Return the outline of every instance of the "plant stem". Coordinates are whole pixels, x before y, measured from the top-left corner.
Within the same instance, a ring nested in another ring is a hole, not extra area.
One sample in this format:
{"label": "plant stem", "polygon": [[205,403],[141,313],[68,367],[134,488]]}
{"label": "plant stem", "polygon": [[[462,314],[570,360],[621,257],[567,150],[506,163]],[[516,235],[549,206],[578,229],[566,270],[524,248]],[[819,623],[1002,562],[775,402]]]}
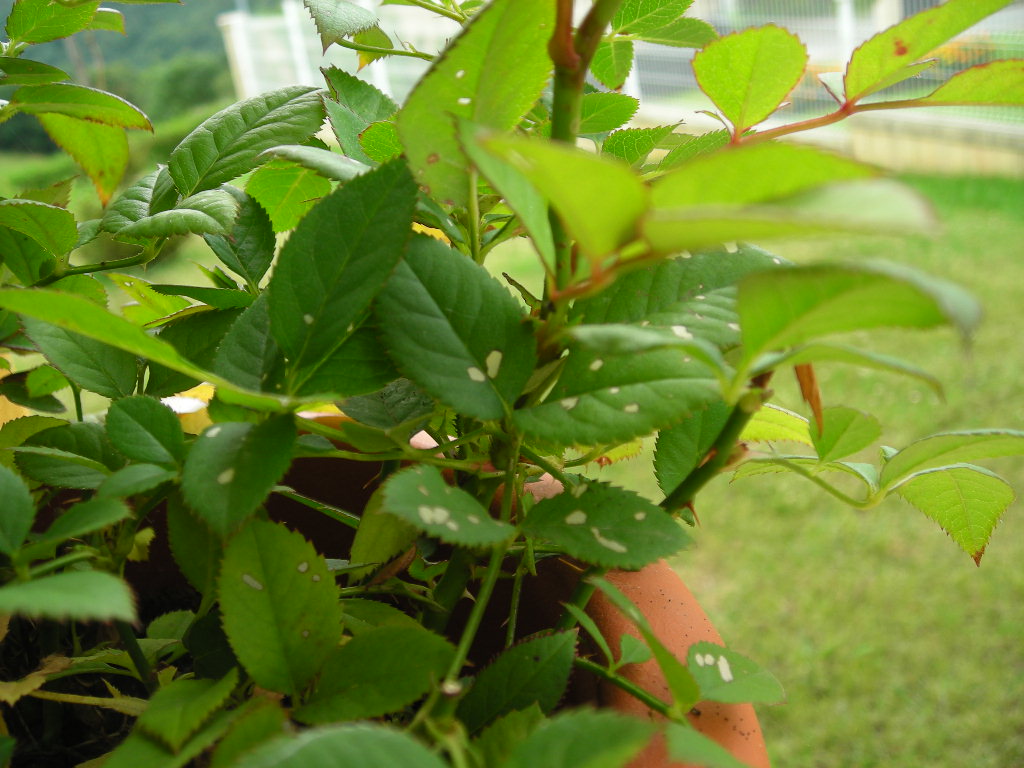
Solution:
{"label": "plant stem", "polygon": [[407,4],[416,6],[430,11],[458,22],[464,22],[466,18],[465,14],[462,14],[431,2],[428,0],[406,0]]}
{"label": "plant stem", "polygon": [[417,51],[409,51],[402,49],[392,49],[375,46],[367,45],[343,39],[334,40],[334,42],[343,47],[360,52],[370,53],[385,56],[402,56],[416,58],[427,61],[434,61],[434,56],[430,54]]}
{"label": "plant stem", "polygon": [[636,698],[643,703],[650,709],[666,717],[670,717],[670,706],[644,689],[612,671],[587,659],[576,657],[573,662],[574,666],[592,673],[618,687]]}
{"label": "plant stem", "polygon": [[97,556],[97,552],[93,550],[79,550],[62,556],[55,559],[46,561],[37,566],[29,568],[26,574],[26,578],[36,578],[74,563],[80,561],[92,559]]}
{"label": "plant stem", "polygon": [[[597,587],[588,577],[604,575],[606,569],[594,566],[586,570],[580,577],[568,602],[581,610],[585,609]],[[566,608],[555,627],[555,631],[562,631],[571,629],[576,625],[577,621],[574,615]]]}
{"label": "plant stem", "polygon": [[114,624],[122,643],[135,666],[139,677],[150,693],[155,692],[159,686],[153,670],[139,644],[133,629],[128,623],[122,620],[116,620]]}
{"label": "plant stem", "polygon": [[483,254],[481,250],[480,234],[480,210],[478,193],[478,172],[473,168],[468,175],[469,192],[468,197],[469,202],[468,209],[468,235],[470,251],[470,255],[475,263],[483,264]]}
{"label": "plant stem", "polygon": [[71,382],[69,385],[72,395],[75,410],[76,420],[81,423],[84,419],[83,405],[81,395],[81,388]]}

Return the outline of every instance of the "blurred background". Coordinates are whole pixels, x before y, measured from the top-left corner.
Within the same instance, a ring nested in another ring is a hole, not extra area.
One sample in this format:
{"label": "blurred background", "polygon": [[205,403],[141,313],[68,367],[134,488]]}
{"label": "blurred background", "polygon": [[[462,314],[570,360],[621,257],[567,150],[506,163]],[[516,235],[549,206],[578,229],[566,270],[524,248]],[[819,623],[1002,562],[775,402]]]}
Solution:
{"label": "blurred background", "polygon": [[[868,512],[853,511],[796,477],[764,477],[733,482],[723,475],[700,497],[693,547],[674,563],[731,645],[773,671],[788,689],[788,703],[760,710],[773,761],[781,768],[917,768],[1012,768],[1024,766],[1024,512],[1018,500],[997,529],[979,569],[932,521],[896,499]],[[874,347],[906,358],[937,375],[945,385],[944,399],[913,380],[835,367],[818,370],[826,405],[840,403],[873,412],[883,421],[887,445],[900,446],[938,430],[990,427],[1024,428],[1024,108],[938,109],[866,114],[806,137],[888,168],[930,200],[942,225],[933,236],[835,238],[771,243],[768,247],[791,260],[891,258],[963,284],[983,302],[988,317],[968,351],[949,333],[877,335]],[[35,56],[65,69],[78,82],[114,91],[141,107],[156,123],[155,136],[133,134],[129,182],[154,166],[203,118],[236,99],[295,82],[319,85],[319,68],[330,63],[356,70],[355,55],[332,47],[326,57],[300,0],[187,0],[181,5],[121,6],[128,34],[89,32],[38,48]],[[872,33],[934,3],[927,0],[695,0],[691,14],[710,21],[720,33],[773,21],[799,34],[809,49],[812,66],[781,115],[787,121],[824,113],[834,104],[815,75],[839,70],[851,50]],[[681,124],[680,131],[701,132],[714,127],[699,111],[711,107],[693,83],[689,50],[640,45],[626,90],[643,100],[638,124]],[[72,176],[77,169],[32,120],[16,118],[0,126],[0,197]],[[954,71],[997,58],[1024,58],[1024,3],[1020,0],[940,49],[930,78],[906,83],[907,95],[926,91]],[[441,49],[455,28],[415,8],[391,5],[380,8],[383,32],[429,53]],[[426,66],[411,58],[370,63],[359,75],[400,100]],[[188,239],[150,268],[150,279],[204,279],[190,264],[213,261],[203,242]],[[646,462],[626,460],[594,472],[652,496],[658,492]],[[497,255],[496,269],[541,277],[532,253],[514,246]],[[780,374],[774,382],[778,404],[804,413],[796,384]],[[1024,460],[1003,460],[987,464],[1024,490]],[[83,181],[72,202],[83,218],[97,214],[95,196]],[[0,16],[6,16],[14,0],[0,0]],[[877,461],[877,448],[861,458]]]}

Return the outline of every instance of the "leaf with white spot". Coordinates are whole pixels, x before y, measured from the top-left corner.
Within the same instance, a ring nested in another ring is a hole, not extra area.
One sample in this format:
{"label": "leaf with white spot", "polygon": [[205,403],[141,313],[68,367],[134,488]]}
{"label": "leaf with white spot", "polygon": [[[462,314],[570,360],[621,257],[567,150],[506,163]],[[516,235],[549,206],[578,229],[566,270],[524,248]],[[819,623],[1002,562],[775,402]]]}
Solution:
{"label": "leaf with white spot", "polygon": [[492,518],[487,510],[469,493],[448,484],[436,468],[425,464],[401,471],[392,476],[383,487],[383,500],[381,511],[398,517],[426,534],[457,545],[473,547],[489,547],[508,540],[516,533],[511,525]]}
{"label": "leaf with white spot", "polygon": [[241,422],[217,423],[205,430],[193,445],[185,462],[182,480],[183,491],[190,507],[219,535],[227,536],[257,509],[286,471],[291,461],[296,429],[292,415],[272,416],[260,424]]}
{"label": "leaf with white spot", "polygon": [[687,545],[689,538],[678,522],[663,510],[632,491],[600,483],[585,483],[555,497],[541,501],[532,509],[522,525],[525,534],[557,544],[575,558],[607,568],[637,569],[657,560],[674,554]]}
{"label": "leaf with white spot", "polygon": [[688,649],[688,668],[700,687],[701,700],[734,703],[748,702],[772,704],[784,701],[785,694],[781,685],[774,676],[746,657],[722,646],[708,642],[698,642]]}
{"label": "leaf with white spot", "polygon": [[417,235],[411,242],[405,260],[401,262],[376,300],[377,323],[385,344],[399,369],[428,393],[459,412],[483,420],[499,419],[507,413],[526,385],[536,364],[535,340],[521,308],[508,290],[469,258],[432,238]]}
{"label": "leaf with white spot", "polygon": [[325,561],[303,537],[282,525],[264,521],[253,521],[232,538],[225,551],[219,579],[219,592],[224,630],[239,660],[256,683],[264,688],[289,695],[296,695],[313,679],[337,645],[341,635],[342,614],[337,587]]}

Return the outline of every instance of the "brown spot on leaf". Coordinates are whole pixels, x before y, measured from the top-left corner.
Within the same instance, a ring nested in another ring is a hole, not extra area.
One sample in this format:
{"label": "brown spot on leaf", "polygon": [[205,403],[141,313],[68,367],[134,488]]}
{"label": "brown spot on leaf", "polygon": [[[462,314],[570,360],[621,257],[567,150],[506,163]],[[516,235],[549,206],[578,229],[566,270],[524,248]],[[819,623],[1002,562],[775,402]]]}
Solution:
{"label": "brown spot on leaf", "polygon": [[904,42],[900,39],[896,39],[894,42],[894,51],[895,55],[899,56],[903,56],[908,53],[908,49]]}
{"label": "brown spot on leaf", "polygon": [[429,164],[436,164],[441,159],[437,153],[433,153],[427,156],[426,161]]}

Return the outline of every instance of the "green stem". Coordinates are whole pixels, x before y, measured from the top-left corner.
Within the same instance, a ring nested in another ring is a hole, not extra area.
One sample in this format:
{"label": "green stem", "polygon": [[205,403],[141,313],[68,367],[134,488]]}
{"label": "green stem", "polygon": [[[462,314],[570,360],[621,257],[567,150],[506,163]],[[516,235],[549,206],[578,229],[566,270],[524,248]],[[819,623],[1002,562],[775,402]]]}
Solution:
{"label": "green stem", "polygon": [[69,383],[75,409],[76,420],[81,423],[84,419],[84,413],[81,395],[81,388],[73,383]]}
{"label": "green stem", "polygon": [[837,499],[854,508],[864,510],[874,508],[885,496],[884,492],[862,500],[858,500],[846,494],[798,464],[781,458],[774,458],[771,462],[784,466],[791,471],[815,484]]}
{"label": "green stem", "polygon": [[521,447],[521,454],[549,474],[565,486],[568,482],[564,472],[535,451],[525,445]]}
{"label": "green stem", "polygon": [[406,0],[407,4],[416,6],[427,10],[461,23],[466,20],[466,14],[451,10],[443,6],[440,6],[427,0]]}
{"label": "green stem", "polygon": [[341,39],[333,41],[339,45],[352,50],[386,56],[390,55],[395,56],[402,56],[416,58],[427,61],[433,61],[435,57],[430,54],[417,51],[409,51],[402,49],[392,49],[362,44],[347,40]]}
{"label": "green stem", "polygon": [[[581,610],[585,609],[596,589],[596,584],[592,583],[589,577],[603,575],[606,569],[593,566],[581,575],[571,596],[568,603],[575,606]],[[573,628],[577,622],[575,616],[568,610],[564,610],[558,622],[555,627],[555,631],[564,631]]]}
{"label": "green stem", "polygon": [[468,214],[468,236],[470,251],[470,255],[475,263],[483,264],[483,255],[481,251],[480,232],[480,210],[478,192],[478,172],[473,168],[468,175],[469,195]]}
{"label": "green stem", "polygon": [[517,628],[519,608],[523,581],[524,577],[524,563],[527,553],[524,552],[523,556],[515,573],[513,581],[511,597],[509,617],[507,627],[505,647],[508,648],[512,646],[515,641]]}
{"label": "green stem", "polygon": [[116,620],[114,624],[121,641],[134,664],[140,679],[151,694],[158,689],[158,682],[152,668],[149,663],[139,644],[133,629],[128,623],[122,620]]}
{"label": "green stem", "polygon": [[623,677],[600,665],[586,659],[577,657],[573,662],[575,667],[588,671],[605,680],[633,696],[644,704],[650,709],[666,717],[670,717],[670,706],[644,689]]}
{"label": "green stem", "polygon": [[92,550],[79,550],[52,560],[47,561],[35,567],[29,568],[26,574],[26,578],[36,578],[64,567],[71,564],[85,560],[94,559],[97,555],[96,551]]}

